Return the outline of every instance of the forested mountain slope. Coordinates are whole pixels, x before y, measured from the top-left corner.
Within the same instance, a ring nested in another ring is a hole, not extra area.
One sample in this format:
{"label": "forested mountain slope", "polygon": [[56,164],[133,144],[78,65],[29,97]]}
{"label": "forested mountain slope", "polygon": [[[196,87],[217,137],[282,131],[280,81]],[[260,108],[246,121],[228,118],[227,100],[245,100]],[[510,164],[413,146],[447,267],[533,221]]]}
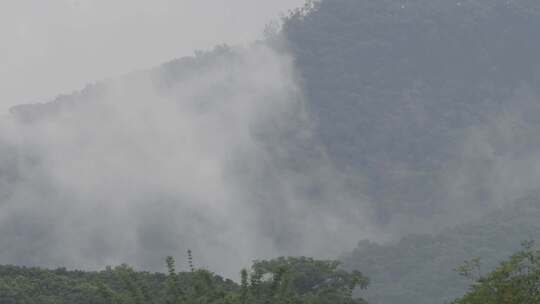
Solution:
{"label": "forested mountain slope", "polygon": [[[328,257],[338,255],[345,244],[351,244],[349,234],[359,234],[358,225],[367,225],[368,215],[349,211],[361,207],[342,188],[340,178],[329,163],[313,132],[292,68],[290,55],[260,42],[244,47],[221,46],[194,56],[171,61],[153,69],[128,74],[120,78],[100,81],[72,94],[60,96],[51,102],[16,106],[8,119],[0,121],[0,214],[0,229],[7,232],[0,242],[0,263],[21,263],[51,267],[94,268],[104,264],[127,263],[145,269],[158,269],[160,258],[172,251],[185,251],[188,247],[201,253],[201,263],[213,270],[233,277],[238,268],[256,258],[284,255],[324,255]],[[332,249],[319,240],[335,236],[337,228],[339,244]],[[61,251],[54,244],[62,244],[70,249]]]}
{"label": "forested mountain slope", "polygon": [[[302,77],[309,109],[318,125],[317,132],[336,165],[350,176],[354,187],[359,187],[373,200],[382,222],[398,221],[402,228],[424,229],[420,223],[436,217],[438,225],[445,222],[441,214],[447,213],[450,224],[462,208],[469,214],[515,199],[538,185],[538,169],[525,165],[537,161],[540,149],[540,109],[538,98],[540,79],[540,40],[536,37],[540,23],[540,3],[527,0],[451,0],[372,1],[366,0],[329,0],[313,2],[286,19],[284,30],[296,59],[296,65]],[[407,219],[414,215],[417,228],[408,220],[400,220],[400,214]]]}

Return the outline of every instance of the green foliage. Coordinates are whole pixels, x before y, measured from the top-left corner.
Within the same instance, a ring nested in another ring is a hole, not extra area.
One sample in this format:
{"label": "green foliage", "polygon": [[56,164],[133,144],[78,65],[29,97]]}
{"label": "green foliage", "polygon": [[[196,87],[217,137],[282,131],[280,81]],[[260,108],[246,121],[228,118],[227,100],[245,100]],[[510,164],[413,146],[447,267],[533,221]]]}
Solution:
{"label": "green foliage", "polygon": [[[460,299],[454,302],[456,304],[517,304],[540,303],[540,250],[535,250],[533,242],[528,242],[523,244],[523,250],[515,254],[509,260],[502,262],[498,268],[486,276],[479,277],[476,282],[471,288],[470,292]],[[470,263],[464,266],[466,269],[470,267]],[[472,263],[477,265],[477,262]]]}
{"label": "green foliage", "polygon": [[174,257],[166,257],[166,264],[169,274],[137,272],[127,265],[123,265],[98,272],[67,271],[63,269],[51,270],[10,266],[0,266],[0,303],[13,304],[139,304],[264,304],[308,304],[350,304],[365,303],[360,299],[352,299],[352,290],[358,288],[363,289],[367,287],[368,280],[359,272],[348,272],[339,267],[339,262],[329,261],[320,261],[308,258],[281,258],[274,260],[256,262],[250,271],[242,270],[240,285],[220,277],[204,269],[195,269],[189,272],[176,272]]}
{"label": "green foliage", "polygon": [[352,299],[352,293],[355,288],[364,289],[368,286],[368,280],[358,271],[348,272],[341,268],[339,262],[333,261],[321,261],[303,257],[298,258],[290,257],[266,261],[256,261],[251,270],[251,284],[247,285],[247,271],[242,273],[243,290],[240,298],[248,303],[344,303],[364,303],[363,299]]}

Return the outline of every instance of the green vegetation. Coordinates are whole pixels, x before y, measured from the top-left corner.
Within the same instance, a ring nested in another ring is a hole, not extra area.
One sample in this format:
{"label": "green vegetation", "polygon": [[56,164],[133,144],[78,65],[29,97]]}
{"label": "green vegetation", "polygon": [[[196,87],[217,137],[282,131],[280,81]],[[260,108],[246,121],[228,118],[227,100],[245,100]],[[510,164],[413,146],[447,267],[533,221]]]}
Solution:
{"label": "green vegetation", "polygon": [[342,269],[339,262],[314,260],[310,258],[283,258],[267,261],[256,261],[250,271],[241,270],[241,284],[237,284],[230,280],[226,280],[206,270],[198,269],[188,272],[177,272],[175,268],[175,260],[170,256],[166,260],[168,274],[141,272],[137,272],[125,265],[96,272],[68,271],[64,269],[50,270],[9,266],[0,266],[0,303],[5,304],[129,304],[181,304],[199,303],[204,304],[255,304],[259,303],[300,304],[306,303],[317,304],[357,304],[366,303],[361,299],[353,299],[352,295],[355,288],[363,289],[367,288],[368,280],[358,271],[348,272]]}
{"label": "green vegetation", "polygon": [[[242,270],[240,284],[222,278],[204,269],[194,269],[189,272],[176,272],[174,258],[168,256],[166,260],[168,274],[141,272],[137,272],[128,266],[124,265],[98,272],[68,271],[64,269],[50,270],[9,266],[0,266],[0,303],[5,304],[145,304],[327,304],[367,304],[365,300],[353,297],[354,291],[366,289],[369,280],[358,271],[348,272],[342,269],[337,261],[324,261],[303,257],[280,258],[267,261],[255,261],[250,270]],[[468,261],[456,269],[462,276],[476,281],[465,296],[451,302],[455,304],[521,304],[540,303],[540,250],[535,249],[534,242],[523,242],[523,249],[501,264],[492,272],[486,275],[482,274],[482,261],[479,257]],[[402,297],[399,303],[417,303],[406,297]],[[448,282],[439,282],[441,291],[449,287]],[[385,301],[375,301],[371,303],[388,303]],[[434,301],[430,303],[449,303]]]}
{"label": "green vegetation", "polygon": [[508,260],[503,262],[496,270],[486,276],[481,276],[480,264],[480,260],[475,260],[464,265],[460,270],[464,276],[475,278],[478,274],[480,277],[476,278],[476,282],[471,288],[470,292],[460,299],[454,302],[456,304],[517,304],[540,303],[540,251],[534,248],[534,242],[525,242],[522,251],[515,254]]}

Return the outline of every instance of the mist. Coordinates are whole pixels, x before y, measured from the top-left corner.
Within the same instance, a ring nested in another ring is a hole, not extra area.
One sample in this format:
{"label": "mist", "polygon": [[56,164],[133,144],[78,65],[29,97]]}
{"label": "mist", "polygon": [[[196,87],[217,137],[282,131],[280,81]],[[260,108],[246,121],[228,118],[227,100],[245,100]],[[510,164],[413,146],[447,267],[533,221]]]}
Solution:
{"label": "mist", "polygon": [[[3,234],[0,244],[0,263],[95,269],[126,262],[142,269],[163,270],[163,257],[171,254],[184,262],[187,249],[193,250],[196,265],[234,277],[239,267],[248,266],[251,260],[282,255],[302,255],[332,257],[354,247],[356,240],[372,236],[367,201],[344,190],[337,174],[313,134],[313,124],[307,112],[290,55],[259,43],[248,47],[218,48],[213,52],[168,63],[167,67],[178,65],[180,76],[172,80],[166,66],[91,85],[76,95],[58,98],[50,104],[15,107],[12,116],[3,118],[0,136],[2,150],[2,202],[0,206],[0,228]],[[184,72],[190,61],[198,62],[200,67]]]}
{"label": "mist", "polygon": [[0,229],[4,232],[0,244],[0,263],[91,269],[126,263],[148,270],[164,270],[164,256],[176,256],[184,270],[187,249],[193,250],[196,265],[235,278],[239,268],[248,266],[252,260],[287,255],[304,255],[331,259],[353,249],[359,240],[368,239],[379,242],[396,240],[410,233],[432,233],[478,217],[535,189],[540,171],[533,165],[538,157],[528,126],[536,120],[529,114],[537,112],[537,99],[533,90],[525,85],[512,95],[514,107],[494,109],[483,123],[463,129],[453,150],[455,157],[436,182],[444,195],[438,203],[441,209],[426,215],[395,214],[385,224],[376,216],[377,201],[357,185],[362,182],[362,171],[348,176],[335,165],[316,132],[317,123],[307,108],[300,77],[286,43],[279,40],[273,43],[260,42],[234,47],[222,46],[193,56],[170,61],[158,67],[91,84],[74,94],[60,96],[48,103],[15,106],[1,121]]}
{"label": "mist", "polygon": [[41,102],[53,99],[57,94],[69,92],[81,88],[89,82],[117,76],[138,69],[146,69],[171,59],[191,55],[196,50],[205,50],[222,43],[237,44],[247,44],[251,41],[260,38],[266,25],[291,9],[302,4],[304,0],[276,0],[272,1],[234,0],[197,1],[193,0],[159,0],[153,1],[127,0],[3,0],[0,5],[0,112],[7,112],[8,108],[17,104]]}

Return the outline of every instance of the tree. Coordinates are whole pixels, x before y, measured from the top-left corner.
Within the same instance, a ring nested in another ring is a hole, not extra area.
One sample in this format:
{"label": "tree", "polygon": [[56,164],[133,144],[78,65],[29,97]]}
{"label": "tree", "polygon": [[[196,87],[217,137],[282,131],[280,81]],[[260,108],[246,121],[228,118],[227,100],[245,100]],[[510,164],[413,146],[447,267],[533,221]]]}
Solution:
{"label": "tree", "polygon": [[[366,303],[361,299],[353,299],[353,292],[356,288],[365,289],[370,281],[358,271],[348,272],[341,268],[338,261],[324,261],[303,257],[282,257],[277,259],[266,261],[256,261],[253,265],[251,271],[251,284],[248,289],[248,303]],[[245,273],[243,283],[247,282],[247,273]]]}
{"label": "tree", "polygon": [[[462,298],[454,302],[454,304],[519,304],[540,303],[540,250],[534,249],[534,242],[524,242],[522,250],[514,255],[508,260],[500,264],[498,268],[487,276],[482,276],[471,286],[471,290]],[[469,275],[472,272],[468,271],[471,265],[476,269],[477,261],[466,265],[462,268],[465,275]]]}

